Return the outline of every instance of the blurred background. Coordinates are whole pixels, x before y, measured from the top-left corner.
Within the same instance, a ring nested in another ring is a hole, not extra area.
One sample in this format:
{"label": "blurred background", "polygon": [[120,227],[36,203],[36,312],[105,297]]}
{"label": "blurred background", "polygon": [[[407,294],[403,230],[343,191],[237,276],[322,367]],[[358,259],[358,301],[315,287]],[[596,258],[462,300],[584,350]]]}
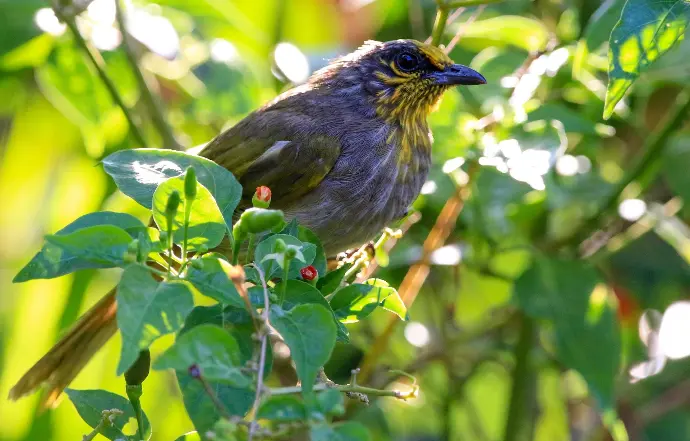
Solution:
{"label": "blurred background", "polygon": [[[410,307],[410,321],[393,326],[387,313],[377,312],[352,328],[352,345],[339,345],[326,371],[336,381],[346,381],[352,368],[364,363],[366,383],[383,388],[389,369],[402,369],[418,377],[420,397],[407,402],[381,398],[368,407],[350,402],[347,415],[366,424],[375,440],[589,440],[624,439],[621,422],[632,440],[670,441],[690,439],[690,362],[669,360],[652,349],[663,310],[690,295],[690,212],[682,197],[690,198],[690,132],[674,132],[665,151],[594,229],[577,230],[585,216],[624,176],[682,88],[690,84],[690,43],[682,42],[643,74],[609,120],[602,119],[607,79],[609,34],[621,14],[622,0],[511,0],[450,10],[442,40],[454,60],[479,70],[489,81],[485,86],[450,91],[430,121],[434,136],[434,169],[414,207],[419,211],[399,226],[407,233],[379,261],[374,274],[399,287],[412,265],[421,261],[400,291]],[[114,0],[62,2],[66,14],[77,19],[70,30],[43,0],[0,0],[0,342],[0,441],[74,441],[91,431],[66,399],[54,411],[39,413],[36,395],[12,403],[5,399],[11,386],[117,278],[113,271],[86,271],[56,279],[12,284],[12,278],[41,247],[43,236],[94,210],[126,211],[144,217],[142,208],[118,192],[97,163],[112,151],[137,147],[193,147],[204,143],[283,90],[300,83],[335,56],[349,52],[369,39],[428,38],[438,9],[434,0],[134,0],[123,2],[130,52],[125,51]],[[192,428],[171,373],[153,371],[145,386],[143,405],[154,427],[154,440],[171,441]],[[118,336],[103,349],[71,386],[78,389],[102,388],[124,395],[124,381],[114,375],[120,343]],[[591,292],[586,301],[597,325],[584,328],[568,315],[573,291]],[[126,116],[85,54],[84,45],[94,53],[141,133],[131,132]],[[553,285],[533,281],[534,262],[552,259]],[[594,276],[568,259],[581,255],[596,267]],[[445,230],[449,239],[422,248],[426,237]],[[649,308],[642,335],[649,348],[639,339],[638,319]],[[171,343],[164,338],[153,346],[154,356]],[[676,334],[687,339],[684,314]],[[549,307],[554,316],[531,312]],[[629,368],[637,379],[657,374],[631,384]],[[687,356],[682,346],[671,359]],[[153,95],[142,93],[142,80]]]}

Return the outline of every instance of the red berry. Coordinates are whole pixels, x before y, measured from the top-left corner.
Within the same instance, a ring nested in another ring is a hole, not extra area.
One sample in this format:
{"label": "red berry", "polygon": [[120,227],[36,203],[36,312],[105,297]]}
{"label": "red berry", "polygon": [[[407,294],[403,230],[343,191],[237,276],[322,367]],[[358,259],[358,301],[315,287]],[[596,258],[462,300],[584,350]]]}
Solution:
{"label": "red berry", "polygon": [[315,279],[318,275],[318,272],[315,267],[310,265],[310,266],[305,267],[300,270],[301,277],[306,281],[311,281]]}
{"label": "red berry", "polygon": [[271,200],[271,191],[269,187],[265,186],[261,186],[256,188],[256,190],[255,195],[258,200],[265,202],[270,202]]}

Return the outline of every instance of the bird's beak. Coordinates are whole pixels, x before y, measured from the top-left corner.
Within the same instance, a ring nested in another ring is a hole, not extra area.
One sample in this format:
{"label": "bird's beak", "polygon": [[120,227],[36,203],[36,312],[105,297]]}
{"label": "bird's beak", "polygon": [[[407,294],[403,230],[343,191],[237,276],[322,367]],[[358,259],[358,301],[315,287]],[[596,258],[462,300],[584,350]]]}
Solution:
{"label": "bird's beak", "polygon": [[428,74],[438,85],[454,86],[455,85],[475,85],[486,84],[486,80],[483,75],[468,67],[460,64],[453,64],[448,66],[442,71],[435,72]]}

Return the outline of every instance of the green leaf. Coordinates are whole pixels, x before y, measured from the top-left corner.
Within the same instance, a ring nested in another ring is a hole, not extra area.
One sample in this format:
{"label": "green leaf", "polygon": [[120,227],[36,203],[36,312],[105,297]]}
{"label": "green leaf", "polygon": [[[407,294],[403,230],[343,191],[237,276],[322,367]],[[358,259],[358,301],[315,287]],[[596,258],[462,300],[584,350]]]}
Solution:
{"label": "green leaf", "polygon": [[[197,250],[203,245],[212,250],[221,243],[227,230],[223,217],[211,193],[201,184],[197,181],[197,194],[191,205],[188,232],[188,250],[193,251]],[[168,224],[165,212],[169,197],[175,190],[180,194],[184,194],[184,177],[174,177],[160,184],[153,195],[153,217],[161,231],[168,231]],[[183,197],[173,221],[172,229],[174,243],[183,244],[184,232],[185,210],[189,209],[186,201]]]}
{"label": "green leaf", "polygon": [[[134,419],[135,415],[129,400],[121,396],[102,390],[84,390],[66,389],[65,391],[69,398],[71,400],[80,416],[90,427],[95,428],[101,421],[103,410],[119,409],[124,414],[114,417],[114,424],[101,430],[101,434],[112,441],[125,439],[134,441],[138,441],[142,438],[137,434],[129,436],[123,433],[123,429],[130,419]],[[145,432],[143,439],[149,439],[151,432],[150,422],[145,414],[143,416],[143,424]]]}
{"label": "green leaf", "polygon": [[130,266],[124,272],[117,290],[117,316],[118,326],[122,335],[122,349],[117,371],[118,375],[124,373],[137,358],[140,351],[148,348],[155,340],[164,335],[175,332],[183,326],[185,318],[193,308],[193,298],[190,290],[186,283],[177,281],[159,283],[153,278],[148,270],[140,266]]}
{"label": "green leaf", "polygon": [[259,243],[255,250],[255,262],[261,266],[264,272],[266,280],[281,277],[283,273],[282,266],[282,259],[274,255],[275,243],[278,239],[282,239],[288,247],[292,246],[297,248],[301,254],[303,261],[297,258],[291,260],[288,278],[298,278],[300,269],[304,267],[312,264],[316,255],[316,248],[313,244],[300,242],[300,240],[292,236],[277,234],[269,237]]}
{"label": "green leaf", "polygon": [[316,304],[298,305],[288,312],[275,305],[270,307],[270,322],[281,335],[290,349],[291,356],[295,364],[297,373],[302,385],[302,390],[306,397],[310,395],[317,376],[317,372],[328,360],[335,345],[337,329],[333,321],[332,314],[324,307]]}
{"label": "green leaf", "polygon": [[488,47],[494,47],[513,46],[529,52],[537,52],[545,49],[550,37],[548,29],[541,21],[519,16],[504,15],[472,22],[464,22],[447,29],[454,34],[458,26],[462,26],[463,38],[459,41],[459,45],[475,51],[479,51]]}
{"label": "green leaf", "polygon": [[632,84],[646,68],[670,49],[682,38],[690,20],[690,2],[683,0],[627,0],[621,14],[621,18],[612,31],[609,43],[609,81],[606,94],[604,116],[605,120],[612,115],[615,107]]}
{"label": "green leaf", "polygon": [[347,422],[333,425],[322,424],[316,425],[311,428],[311,441],[367,441],[371,439],[368,431],[362,424],[355,422]]}
{"label": "green leaf", "polygon": [[[35,279],[53,278],[79,270],[91,268],[102,268],[115,266],[108,264],[99,264],[79,257],[54,244],[47,242],[25,267],[17,274],[13,281],[17,283]],[[79,218],[56,233],[56,236],[66,235],[88,227],[103,225],[112,225],[124,229],[132,239],[136,238],[140,231],[146,231],[144,224],[136,218],[128,214],[103,211],[88,214]]]}
{"label": "green leaf", "polygon": [[690,201],[690,173],[687,172],[690,165],[690,138],[686,136],[684,137],[679,137],[677,141],[673,141],[671,146],[665,152],[663,158],[663,169],[664,177],[675,194],[682,197],[684,201]]}
{"label": "green leaf", "polygon": [[110,155],[103,160],[105,170],[115,181],[120,191],[129,196],[146,208],[151,208],[154,193],[158,185],[170,178],[184,175],[186,169],[190,166],[194,166],[198,182],[208,189],[215,200],[229,229],[232,225],[232,216],[241,198],[242,188],[233,175],[225,168],[207,159],[185,153],[168,150],[156,149],[131,149],[119,151]]}
{"label": "green leaf", "polygon": [[341,392],[335,389],[326,389],[326,390],[317,394],[317,402],[319,406],[319,410],[325,415],[332,415],[339,416],[344,415],[345,411],[343,396]]}
{"label": "green leaf", "polygon": [[221,260],[225,261],[219,254],[211,253],[203,256],[200,260],[204,264],[201,269],[190,267],[187,274],[186,279],[202,294],[212,298],[219,302],[229,304],[241,308],[245,307],[244,303],[233,283],[229,279],[222,267]]}
{"label": "green leaf", "polygon": [[270,396],[262,402],[258,410],[258,418],[282,422],[293,421],[303,421],[307,419],[307,410],[302,400],[292,395],[280,395],[276,396]]}
{"label": "green leaf", "polygon": [[132,240],[131,236],[123,229],[112,225],[99,225],[97,226],[87,227],[65,235],[49,235],[45,237],[49,243],[78,258],[92,263],[101,267],[111,267],[123,265],[125,253],[128,245]]}
{"label": "green leaf", "polygon": [[190,431],[176,438],[175,441],[201,441],[201,437],[199,435],[197,431]]}
{"label": "green leaf", "polygon": [[317,283],[317,287],[322,293],[325,296],[329,295],[340,287],[344,277],[347,271],[352,265],[346,264],[333,271],[329,272],[323,277],[319,279]]}
{"label": "green leaf", "polygon": [[525,313],[533,318],[551,321],[554,330],[557,356],[565,365],[578,371],[585,379],[602,407],[609,408],[614,405],[614,384],[620,367],[621,347],[620,333],[615,310],[610,304],[607,291],[595,270],[584,262],[549,259],[541,257],[534,259],[533,265],[515,281],[514,292],[518,303]]}
{"label": "green leaf", "polygon": [[[324,297],[315,287],[305,282],[297,280],[288,280],[282,309],[288,311],[301,304],[317,304],[327,309],[333,316],[334,322],[338,328],[338,341],[345,342],[349,342],[349,333],[342,323],[338,319],[327,300]],[[274,289],[275,293],[281,293],[283,281]],[[258,304],[263,305],[263,300]]]}
{"label": "green leaf", "polygon": [[375,308],[381,306],[382,308],[394,313],[404,320],[408,320],[406,306],[400,297],[396,289],[389,286],[387,282],[379,279],[371,279],[363,284],[352,284],[345,287],[336,292],[330,302],[331,307],[340,321],[347,323],[353,323],[358,321],[369,315]]}
{"label": "green leaf", "polygon": [[251,380],[242,373],[239,354],[239,346],[234,337],[220,327],[212,325],[203,324],[196,327],[180,336],[174,345],[158,358],[153,365],[155,370],[170,369],[185,372],[193,365],[198,365],[202,375],[207,381],[224,383],[237,388],[245,388],[251,384]]}
{"label": "green leaf", "polygon": [[315,233],[306,227],[298,226],[298,234],[297,238],[303,242],[313,244],[315,247],[315,258],[311,264],[317,269],[319,276],[326,274],[327,270],[327,257],[325,254],[322,243]]}
{"label": "green leaf", "polygon": [[[221,305],[217,304],[212,306],[196,306],[188,316],[184,328],[178,333],[178,339],[201,324],[212,324],[223,327],[232,334],[238,343],[240,364],[245,365],[252,357],[255,345],[252,335],[255,331],[253,323],[251,318],[246,310],[229,306],[221,312]],[[182,393],[186,410],[196,429],[201,433],[211,430],[216,422],[220,417],[216,408],[200,382],[190,376],[185,372],[177,371],[178,384]],[[235,388],[223,383],[208,381],[209,386],[231,415],[242,416],[249,410],[254,400],[255,391],[250,388]],[[272,352],[269,344],[267,348],[266,365],[266,376],[270,375],[272,364]]]}

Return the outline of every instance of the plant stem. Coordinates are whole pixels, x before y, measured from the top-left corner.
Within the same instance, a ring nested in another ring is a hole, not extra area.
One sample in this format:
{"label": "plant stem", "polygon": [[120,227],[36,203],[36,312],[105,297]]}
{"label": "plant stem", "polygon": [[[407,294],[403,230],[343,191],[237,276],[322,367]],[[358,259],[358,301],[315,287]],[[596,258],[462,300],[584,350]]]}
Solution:
{"label": "plant stem", "polygon": [[262,323],[261,327],[258,331],[260,336],[260,345],[259,360],[257,372],[257,384],[255,397],[252,410],[253,419],[249,427],[248,441],[251,441],[257,425],[256,421],[258,409],[263,393],[263,380],[265,368],[268,333],[266,328],[268,324],[270,303],[267,284],[262,269],[257,265],[253,265],[259,276],[263,288],[264,302],[264,308],[262,312]]}
{"label": "plant stem", "polygon": [[[618,200],[629,184],[643,176],[647,172],[660,156],[668,145],[668,141],[673,132],[681,125],[690,111],[690,89],[685,89],[679,96],[674,106],[661,125],[661,129],[657,131],[645,141],[643,149],[644,153],[615,186],[607,198],[603,200],[593,214],[586,218],[579,228],[568,236],[550,244],[549,249],[555,249],[578,244],[584,236],[598,225],[600,218],[616,207]],[[649,184],[652,179],[648,179],[640,192],[644,190]]]}
{"label": "plant stem", "polygon": [[497,3],[504,1],[505,0],[462,0],[458,1],[450,1],[444,6],[450,9],[454,8],[465,7],[490,4]]}
{"label": "plant stem", "polygon": [[247,254],[246,259],[246,263],[249,264],[252,262],[253,256],[253,250],[256,237],[256,234],[250,234],[249,239]]}
{"label": "plant stem", "polygon": [[443,3],[439,3],[435,20],[433,27],[431,38],[431,44],[435,46],[439,45],[441,41],[448,17],[449,9],[447,5]]}
{"label": "plant stem", "polygon": [[144,422],[140,399],[143,391],[141,385],[128,385],[126,388],[126,393],[135,413],[135,416],[137,423],[139,439],[143,441],[145,436]]}
{"label": "plant stem", "polygon": [[279,305],[282,306],[286,296],[288,276],[289,272],[290,264],[291,259],[287,255],[287,253],[285,253],[283,270],[283,274],[280,292]]}
{"label": "plant stem", "polygon": [[[377,396],[392,397],[400,399],[407,399],[416,397],[416,389],[414,389],[410,392],[406,393],[396,390],[392,390],[378,389],[356,385],[331,385],[324,383],[314,385],[313,390],[316,391],[320,391],[330,389],[334,389],[344,393],[359,393],[371,396]],[[293,386],[291,387],[274,388],[269,390],[268,394],[272,396],[277,395],[297,394],[302,392],[301,386]]]}
{"label": "plant stem", "polygon": [[531,318],[523,317],[518,341],[515,350],[515,365],[512,376],[513,380],[508,411],[508,418],[506,423],[503,441],[507,441],[526,440],[525,431],[526,425],[532,425],[532,419],[529,400],[533,374],[530,370],[530,361],[529,356],[534,342],[535,328],[534,322]]}
{"label": "plant stem", "polygon": [[58,19],[66,24],[72,34],[78,45],[86,55],[92,65],[96,70],[98,75],[116,104],[122,111],[129,125],[131,132],[137,143],[143,147],[147,145],[144,136],[136,124],[130,110],[125,104],[117,89],[105,70],[105,64],[100,54],[96,50],[91,48],[80,33],[76,24],[74,17],[65,17],[59,7],[55,6],[53,9]]}
{"label": "plant stem", "polygon": [[123,45],[122,46],[129,64],[137,82],[142,99],[147,108],[153,123],[163,139],[163,144],[165,148],[175,150],[184,150],[184,148],[179,142],[175,136],[172,129],[165,119],[163,105],[153,94],[147,84],[132,47],[129,42],[129,36],[126,25],[124,13],[120,0],[115,0],[116,10],[116,17],[122,36]]}
{"label": "plant stem", "polygon": [[186,199],[185,204],[185,209],[183,231],[183,240],[182,253],[181,257],[182,263],[180,269],[180,274],[187,262],[188,234],[189,225],[189,221],[191,213],[191,208],[193,203],[193,199]]}
{"label": "plant stem", "polygon": [[95,428],[88,434],[83,436],[82,441],[91,441],[100,433],[102,429],[106,427],[106,420],[104,417]]}
{"label": "plant stem", "polygon": [[209,397],[213,403],[215,408],[222,417],[227,419],[231,419],[231,415],[227,410],[224,405],[219,399],[213,390],[210,385],[202,376],[196,377],[202,385],[206,393]]}

